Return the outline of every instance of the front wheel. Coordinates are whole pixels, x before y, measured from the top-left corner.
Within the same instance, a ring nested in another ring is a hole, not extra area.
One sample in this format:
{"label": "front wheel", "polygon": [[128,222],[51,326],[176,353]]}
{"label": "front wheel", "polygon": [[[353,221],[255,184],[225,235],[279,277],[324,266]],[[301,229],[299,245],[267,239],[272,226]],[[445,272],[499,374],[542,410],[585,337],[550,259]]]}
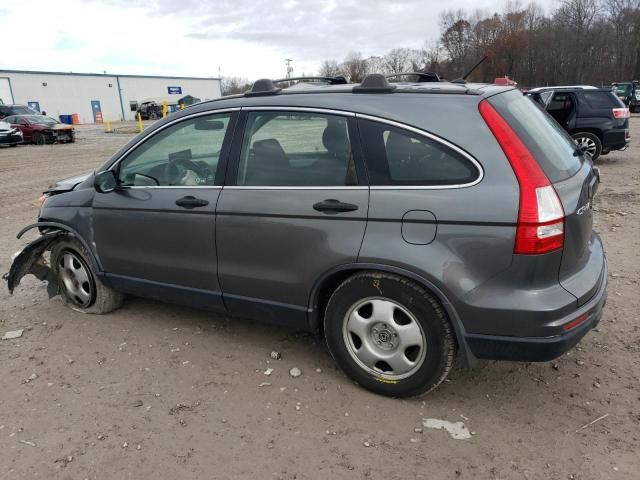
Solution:
{"label": "front wheel", "polygon": [[329,350],[338,364],[355,382],[376,393],[394,397],[406,397],[420,394],[434,389],[445,379],[453,365],[456,348],[453,331],[444,311],[437,300],[417,283],[395,275],[371,272],[365,272],[353,276],[340,285],[330,298],[325,314],[325,335]]}
{"label": "front wheel", "polygon": [[591,156],[591,158],[594,162],[601,154],[602,150],[602,144],[599,138],[595,134],[588,132],[579,132],[572,135],[572,137],[578,146],[580,148]]}
{"label": "front wheel", "polygon": [[85,313],[102,314],[110,312],[120,307],[123,302],[123,294],[115,291],[101,282],[96,276],[91,266],[89,254],[81,243],[74,239],[65,239],[56,243],[51,250],[51,267],[58,278],[60,290],[68,305],[74,309]]}

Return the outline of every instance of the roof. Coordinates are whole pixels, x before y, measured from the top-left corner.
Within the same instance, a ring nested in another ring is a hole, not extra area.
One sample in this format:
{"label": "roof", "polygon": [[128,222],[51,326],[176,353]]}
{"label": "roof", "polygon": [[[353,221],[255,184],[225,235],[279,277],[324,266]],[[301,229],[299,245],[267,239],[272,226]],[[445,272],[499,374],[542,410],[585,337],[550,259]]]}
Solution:
{"label": "roof", "polygon": [[0,74],[29,74],[73,76],[83,76],[106,77],[137,78],[149,78],[175,80],[215,80],[220,81],[220,77],[200,77],[178,76],[141,75],[108,73],[93,73],[71,72],[40,71],[20,70],[0,70]]}

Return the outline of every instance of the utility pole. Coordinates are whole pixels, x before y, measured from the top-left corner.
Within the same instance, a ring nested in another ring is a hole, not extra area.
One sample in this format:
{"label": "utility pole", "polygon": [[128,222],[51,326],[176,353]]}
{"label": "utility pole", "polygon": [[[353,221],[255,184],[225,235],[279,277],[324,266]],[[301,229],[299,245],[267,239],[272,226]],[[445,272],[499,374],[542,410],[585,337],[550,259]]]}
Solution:
{"label": "utility pole", "polygon": [[286,78],[290,78],[293,71],[293,66],[292,68],[291,64],[293,60],[286,58],[288,59],[284,59],[286,66]]}

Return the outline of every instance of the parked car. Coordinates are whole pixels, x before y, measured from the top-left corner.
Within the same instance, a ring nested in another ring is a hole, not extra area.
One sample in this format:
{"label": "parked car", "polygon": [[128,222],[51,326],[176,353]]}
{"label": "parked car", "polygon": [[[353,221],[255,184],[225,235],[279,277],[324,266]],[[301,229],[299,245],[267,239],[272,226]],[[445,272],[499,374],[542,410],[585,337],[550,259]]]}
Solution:
{"label": "parked car", "polygon": [[40,113],[30,107],[25,105],[6,104],[2,104],[0,107],[0,119],[4,119],[6,117],[16,115],[38,115]]}
{"label": "parked car", "polygon": [[635,113],[640,109],[640,89],[637,80],[632,82],[621,82],[613,83],[612,85],[614,93],[617,95],[630,110],[630,112]]}
{"label": "parked car", "polygon": [[142,101],[137,111],[140,115],[142,120],[155,120],[163,117],[163,109],[166,104],[167,110],[167,114],[175,112],[193,104],[200,102],[200,99],[190,95],[186,95],[180,98],[168,97],[160,97],[150,98]]}
{"label": "parked car", "polygon": [[58,142],[63,143],[70,143],[75,141],[75,130],[73,126],[62,123],[50,117],[39,115],[16,115],[7,117],[3,120],[12,124],[12,126],[22,131],[25,142],[41,145]]}
{"label": "parked car", "polygon": [[575,86],[561,87],[542,87],[529,90],[525,93],[534,100],[552,116],[572,137],[580,147],[590,154],[594,161],[601,155],[605,155],[614,150],[625,150],[630,142],[629,125],[629,110],[624,104],[610,89],[587,86]]}
{"label": "parked car", "polygon": [[14,147],[23,142],[23,135],[21,131],[10,124],[4,121],[0,120],[0,145],[6,145]]}
{"label": "parked car", "polygon": [[[602,241],[592,230],[592,203],[599,184],[598,169],[556,122],[513,87],[442,82],[389,84],[382,75],[369,75],[362,84],[320,85],[303,89],[279,89],[269,80],[258,81],[248,93],[201,103],[158,122],[131,141],[94,172],[55,184],[45,192],[37,222],[21,230],[39,229],[41,236],[15,255],[7,280],[11,293],[27,272],[48,280],[51,294],[61,293],[72,309],[101,315],[121,306],[125,294],[139,295],[324,333],[329,350],[339,365],[356,382],[376,393],[402,397],[432,390],[446,378],[458,354],[468,367],[479,359],[547,361],[571,349],[599,322],[606,299],[607,269]],[[40,259],[49,250],[49,267]]]}

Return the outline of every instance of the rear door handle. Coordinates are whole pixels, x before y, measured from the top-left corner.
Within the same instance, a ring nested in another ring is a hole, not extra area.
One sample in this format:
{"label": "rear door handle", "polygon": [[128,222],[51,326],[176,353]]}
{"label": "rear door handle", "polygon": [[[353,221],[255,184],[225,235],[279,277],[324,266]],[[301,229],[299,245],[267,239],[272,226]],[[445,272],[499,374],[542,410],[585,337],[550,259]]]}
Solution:
{"label": "rear door handle", "polygon": [[206,200],[201,199],[191,196],[186,196],[179,199],[175,202],[178,206],[189,209],[206,206],[210,203]]}
{"label": "rear door handle", "polygon": [[316,211],[318,211],[329,214],[333,213],[354,211],[358,209],[357,205],[342,202],[336,199],[328,199],[314,204],[313,207]]}

